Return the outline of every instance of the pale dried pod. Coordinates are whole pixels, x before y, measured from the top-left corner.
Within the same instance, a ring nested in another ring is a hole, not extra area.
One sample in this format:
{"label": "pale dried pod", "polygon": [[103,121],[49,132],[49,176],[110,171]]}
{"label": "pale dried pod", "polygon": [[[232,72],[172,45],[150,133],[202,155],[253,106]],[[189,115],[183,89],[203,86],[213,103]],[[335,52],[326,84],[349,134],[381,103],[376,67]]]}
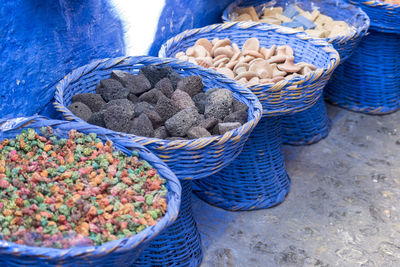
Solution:
{"label": "pale dried pod", "polygon": [[311,69],[313,71],[314,71],[318,68],[312,64],[304,62],[300,62],[295,65],[299,66],[301,68],[307,67]]}
{"label": "pale dried pod", "polygon": [[255,85],[260,83],[260,79],[258,77],[254,77],[250,79],[248,83],[250,85]]}
{"label": "pale dried pod", "polygon": [[217,69],[225,67],[225,63],[223,62],[221,62],[217,67]]}
{"label": "pale dried pod", "polygon": [[284,46],[285,48],[287,57],[288,56],[294,56],[294,52],[292,48],[290,46],[286,45]]}
{"label": "pale dried pod", "polygon": [[216,49],[215,48],[214,55],[215,56],[224,55],[228,57],[228,58],[232,58],[232,57],[234,53],[232,47],[228,46],[224,46],[226,47],[220,47]]}
{"label": "pale dried pod", "polygon": [[241,51],[237,44],[235,43],[233,43],[232,46],[233,50],[235,54],[238,53],[242,52]]}
{"label": "pale dried pod", "polygon": [[240,50],[239,52],[237,52],[231,57],[231,61],[236,61],[240,58],[241,54]]}
{"label": "pale dried pod", "polygon": [[243,72],[239,74],[235,77],[235,80],[240,80],[242,78],[246,78],[248,80],[252,79],[253,77],[257,77],[257,73],[249,71],[245,71],[247,72]]}
{"label": "pale dried pod", "polygon": [[207,57],[202,57],[200,58],[196,58],[196,61],[198,65],[203,67],[208,68],[214,65],[213,64],[213,63],[211,58]]}
{"label": "pale dried pod", "polygon": [[306,75],[314,71],[310,68],[311,67],[306,66],[302,68],[299,73],[302,75]]}
{"label": "pale dried pod", "polygon": [[189,57],[187,55],[183,55],[178,58],[179,60],[188,61]]}
{"label": "pale dried pod", "polygon": [[207,48],[202,47],[204,46],[199,45],[195,45],[193,48],[195,53],[194,56],[197,57],[206,57],[208,53],[206,49]]}
{"label": "pale dried pod", "polygon": [[272,80],[273,79],[260,79],[260,83],[262,84],[266,84],[273,83]]}
{"label": "pale dried pod", "polygon": [[251,71],[257,73],[258,77],[263,78],[261,79],[272,78],[273,70],[272,66],[266,61],[263,59],[256,59],[250,64],[249,71]]}
{"label": "pale dried pod", "polygon": [[213,47],[214,48],[222,47],[226,46],[230,46],[231,44],[231,43],[230,39],[226,38],[221,40],[216,41],[216,42]]}
{"label": "pale dried pod", "polygon": [[195,43],[195,45],[199,45],[203,47],[207,50],[210,55],[211,55],[212,47],[213,47],[212,43],[207,39],[205,38],[202,38],[198,39]]}
{"label": "pale dried pod", "polygon": [[259,40],[257,38],[253,37],[254,38],[249,38],[243,45],[242,50],[243,52],[246,51],[250,50],[259,52],[260,45]]}
{"label": "pale dried pod", "polygon": [[226,67],[232,70],[237,64],[238,62],[238,60],[234,61],[231,60],[230,62],[226,64]]}
{"label": "pale dried pod", "polygon": [[186,60],[189,62],[197,65],[198,64],[195,58],[194,57],[190,57]]}
{"label": "pale dried pod", "polygon": [[213,58],[213,62],[215,62],[221,59],[226,58],[226,56],[224,55],[220,55],[218,56]]}
{"label": "pale dried pod", "polygon": [[276,49],[276,45],[274,45],[269,49],[268,49],[264,47],[260,48],[260,53],[265,57],[263,58],[267,60],[270,59],[275,53]]}
{"label": "pale dried pod", "polygon": [[247,69],[244,67],[240,67],[236,69],[235,72],[235,73],[239,75],[239,74],[247,72]]}
{"label": "pale dried pod", "polygon": [[193,57],[195,53],[195,51],[193,47],[189,47],[186,51],[186,55],[190,57]]}
{"label": "pale dried pod", "polygon": [[287,75],[288,74],[284,71],[279,70],[277,66],[277,64],[273,64],[271,65],[273,69],[273,77],[279,76],[283,76],[283,77]]}
{"label": "pale dried pod", "polygon": [[181,52],[176,53],[175,58],[176,58],[180,59],[178,58],[182,57],[187,55],[185,53],[181,51]]}
{"label": "pale dried pod", "polygon": [[285,79],[283,76],[278,76],[276,77],[275,77],[271,79],[272,83],[276,83]]}
{"label": "pale dried pod", "polygon": [[234,79],[235,75],[233,71],[230,69],[226,67],[222,68],[218,68],[217,71],[222,74],[226,76],[231,79]]}
{"label": "pale dried pod", "polygon": [[276,50],[276,56],[287,56],[287,53],[286,46],[278,46]]}
{"label": "pale dried pod", "polygon": [[239,82],[237,83],[244,85],[246,85],[248,81],[247,80],[246,78],[242,78],[236,81]]}
{"label": "pale dried pod", "polygon": [[265,59],[264,58],[263,54],[260,53],[256,51],[250,50],[248,50],[244,52],[243,53],[244,56],[250,55],[248,56],[252,56],[256,58],[261,58]]}
{"label": "pale dried pod", "polygon": [[288,73],[295,73],[299,71],[300,71],[301,67],[298,66],[294,64],[294,57],[292,56],[288,56],[284,64],[281,64],[277,65],[278,69],[282,71],[284,71]]}
{"label": "pale dried pod", "polygon": [[286,56],[280,55],[275,55],[277,56],[272,56],[268,61],[268,63],[272,64],[273,63],[284,63],[286,60]]}
{"label": "pale dried pod", "polygon": [[242,62],[248,63],[254,59],[255,59],[255,57],[248,55],[244,57],[244,61]]}
{"label": "pale dried pod", "polygon": [[218,40],[219,42],[219,38],[214,38],[211,43],[212,43],[213,47],[215,45]]}
{"label": "pale dried pod", "polygon": [[240,68],[244,67],[246,71],[249,69],[250,65],[248,63],[240,62],[237,64],[236,65],[233,70],[236,74],[237,72],[238,74],[237,69]]}
{"label": "pale dried pod", "polygon": [[225,57],[220,59],[216,61],[215,61],[213,65],[216,67],[220,67],[221,63],[225,65],[226,64],[229,62],[229,58]]}

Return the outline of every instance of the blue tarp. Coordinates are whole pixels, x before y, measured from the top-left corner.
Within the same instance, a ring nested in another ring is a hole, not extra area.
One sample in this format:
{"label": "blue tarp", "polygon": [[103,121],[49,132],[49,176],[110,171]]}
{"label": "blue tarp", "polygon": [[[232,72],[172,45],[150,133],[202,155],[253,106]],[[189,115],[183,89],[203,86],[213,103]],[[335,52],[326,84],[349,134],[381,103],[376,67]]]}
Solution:
{"label": "blue tarp", "polygon": [[[59,116],[52,107],[55,84],[70,71],[95,59],[126,55],[126,33],[124,18],[120,17],[113,5],[120,0],[89,0],[85,1],[71,0],[10,0],[0,2],[0,8],[0,117],[11,117],[32,115],[38,113],[55,118]],[[162,43],[171,37],[187,29],[204,26],[210,24],[220,22],[221,12],[232,0],[164,0],[161,15],[149,12],[148,16],[153,16],[158,21],[153,40],[149,45],[149,55],[156,55]],[[131,8],[140,8],[142,1],[131,1]],[[137,36],[137,42],[142,40]]]}

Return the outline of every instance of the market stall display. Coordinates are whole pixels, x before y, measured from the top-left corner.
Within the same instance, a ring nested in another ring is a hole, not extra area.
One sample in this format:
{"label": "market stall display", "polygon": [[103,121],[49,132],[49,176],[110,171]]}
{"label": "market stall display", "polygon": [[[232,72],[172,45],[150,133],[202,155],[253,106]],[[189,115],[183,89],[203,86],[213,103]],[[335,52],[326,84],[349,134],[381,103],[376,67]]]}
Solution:
{"label": "market stall display", "polygon": [[[289,0],[275,1],[255,0],[251,1],[234,2],[225,9],[223,16],[223,21],[244,20],[249,20],[257,21],[261,23],[276,24],[283,27],[287,27],[299,32],[304,32],[314,37],[320,38],[333,44],[334,48],[338,51],[343,62],[349,57],[367,31],[369,24],[369,18],[361,9],[344,1],[331,0],[325,1],[318,0],[310,1],[303,1]],[[285,144],[298,145],[311,144],[319,141],[328,135],[330,128],[330,122],[328,118],[324,101],[321,98],[314,106],[307,110],[294,114],[282,117],[283,133],[283,140]],[[253,17],[248,15],[253,13]]]}
{"label": "market stall display", "polygon": [[281,148],[281,128],[279,116],[286,114],[292,114],[311,107],[321,96],[322,90],[339,61],[338,53],[327,43],[298,33],[274,26],[249,22],[231,22],[233,23],[217,24],[198,29],[188,30],[167,41],[160,50],[160,57],[174,57],[179,53],[193,47],[197,41],[204,38],[210,40],[217,38],[221,40],[228,38],[243,50],[245,42],[252,38],[258,38],[261,47],[282,46],[286,45],[292,48],[296,59],[293,63],[304,62],[314,65],[317,69],[303,76],[297,76],[288,80],[284,79],[274,84],[266,84],[246,85],[260,100],[263,106],[263,118],[252,134],[238,158],[228,167],[209,178],[195,181],[194,190],[199,197],[209,203],[225,209],[234,210],[250,210],[270,207],[281,203],[289,190],[290,181],[286,171]]}
{"label": "market stall display", "polygon": [[[253,129],[257,125],[262,113],[262,108],[256,96],[247,89],[222,75],[196,66],[190,63],[179,61],[175,59],[163,59],[151,57],[125,57],[123,58],[109,59],[95,62],[77,69],[68,75],[57,85],[55,106],[69,120],[83,121],[72,113],[68,108],[74,95],[85,93],[94,93],[100,80],[110,77],[112,72],[118,70],[136,74],[146,66],[151,66],[153,70],[169,66],[168,70],[173,70],[183,77],[194,76],[200,76],[206,93],[213,88],[229,89],[235,99],[248,107],[248,118],[245,124],[235,129],[230,130],[222,135],[218,135],[189,140],[169,140],[139,136],[113,131],[113,135],[127,137],[149,149],[164,161],[175,173],[182,182],[183,190],[182,202],[179,216],[175,223],[158,237],[143,254],[136,264],[142,266],[163,266],[167,265],[188,266],[196,266],[200,264],[202,257],[200,238],[191,210],[191,181],[207,177],[217,172],[232,162],[239,154]],[[156,79],[149,81],[153,86],[172,72],[156,72],[160,74]]]}
{"label": "market stall display", "polygon": [[[0,262],[6,266],[22,266],[36,264],[42,266],[86,266],[90,263],[99,266],[119,265],[133,263],[152,239],[176,219],[180,202],[181,187],[176,177],[163,162],[143,147],[123,137],[111,137],[100,127],[88,127],[81,123],[50,120],[42,116],[0,120],[1,158],[1,186],[6,188],[0,201],[2,205],[2,234]],[[24,185],[29,182],[28,188]]]}

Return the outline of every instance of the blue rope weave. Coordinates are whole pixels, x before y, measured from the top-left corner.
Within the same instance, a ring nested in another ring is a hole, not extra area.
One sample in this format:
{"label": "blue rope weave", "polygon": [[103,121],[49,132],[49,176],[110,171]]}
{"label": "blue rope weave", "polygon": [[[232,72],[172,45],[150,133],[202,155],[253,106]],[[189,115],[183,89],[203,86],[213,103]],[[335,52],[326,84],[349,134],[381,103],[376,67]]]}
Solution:
{"label": "blue rope weave", "polygon": [[[143,56],[141,57],[125,57],[94,62],[75,70],[66,76],[57,86],[55,97],[56,101],[55,106],[57,110],[61,111],[66,119],[84,122],[69,111],[66,107],[70,104],[72,96],[79,93],[95,92],[96,85],[102,79],[108,78],[113,70],[122,70],[136,74],[141,67],[146,65],[169,66],[183,76],[198,75],[202,77],[205,90],[213,88],[225,88],[231,90],[235,98],[248,106],[249,119],[247,123],[242,126],[223,135],[197,139],[172,141],[136,136],[124,133],[112,132],[112,136],[124,136],[146,147],[163,160],[175,173],[179,179],[184,180],[198,179],[206,177],[217,172],[229,164],[241,151],[250,134],[262,116],[262,107],[256,96],[247,89],[224,76],[187,62],[179,61],[173,58],[163,59],[152,57]],[[182,200],[181,211],[173,227],[170,227],[159,236],[150,246],[139,260],[140,265],[147,266],[163,266],[158,259],[163,258],[167,264],[178,266],[196,266],[202,261],[201,241],[190,209],[185,209],[185,205],[191,207],[190,198],[186,196]],[[173,244],[179,244],[179,249],[170,249]]]}
{"label": "blue rope weave", "polygon": [[285,168],[281,146],[281,129],[280,120],[275,117],[285,114],[292,114],[311,107],[321,96],[322,90],[339,61],[338,53],[331,45],[324,41],[315,39],[303,34],[296,34],[289,30],[264,24],[248,22],[231,22],[233,23],[217,24],[198,29],[188,30],[168,40],[161,48],[159,55],[163,57],[174,57],[177,52],[183,51],[192,46],[200,38],[212,39],[216,38],[223,39],[228,38],[234,43],[241,47],[248,38],[258,37],[261,46],[269,47],[273,45],[290,45],[294,50],[297,60],[312,63],[321,69],[304,77],[297,77],[291,80],[282,81],[274,85],[266,85],[248,86],[258,97],[264,108],[263,118],[250,137],[243,151],[235,161],[220,172],[206,179],[194,181],[195,193],[201,198],[209,203],[228,210],[248,210],[266,208],[276,205],[282,201],[289,190],[290,181]]}
{"label": "blue rope weave", "polygon": [[148,150],[142,146],[124,137],[114,137],[109,134],[109,131],[102,128],[78,122],[72,122],[52,120],[39,116],[32,117],[0,120],[0,140],[7,138],[13,138],[24,129],[31,128],[38,130],[44,126],[49,126],[53,127],[55,136],[67,138],[69,130],[74,129],[87,134],[90,133],[96,133],[98,137],[104,141],[108,139],[113,141],[115,147],[121,151],[129,155],[134,151],[138,152],[141,159],[148,161],[159,173],[161,177],[166,178],[168,191],[167,198],[168,204],[167,211],[163,218],[154,226],[150,226],[141,232],[131,237],[108,242],[100,246],[96,246],[76,247],[68,249],[61,249],[34,247],[26,246],[4,241],[0,241],[0,262],[1,266],[107,266],[126,266],[134,262],[155,237],[176,220],[178,214],[181,197],[181,186],[176,176],[164,163]]}
{"label": "blue rope weave", "polygon": [[[369,18],[362,9],[343,0],[323,0],[301,1],[275,0],[273,5],[285,8],[289,4],[294,3],[301,8],[309,12],[314,4],[320,8],[318,9],[322,14],[330,16],[335,20],[344,21],[355,28],[355,32],[350,33],[344,36],[339,36],[332,38],[324,38],[325,41],[332,43],[334,47],[339,53],[342,62],[344,62],[352,53],[368,30],[369,24]],[[309,109],[290,115],[286,115],[282,117],[283,131],[283,143],[293,145],[302,145],[315,143],[326,137],[329,133],[330,129],[330,122],[326,112],[325,102],[321,99]],[[229,15],[236,7],[256,6],[269,2],[264,0],[251,0],[249,1],[238,1],[241,3],[234,2],[225,9],[222,17],[224,21],[229,21]]]}
{"label": "blue rope weave", "polygon": [[203,257],[203,253],[201,248],[200,235],[196,225],[196,223],[192,214],[192,181],[188,180],[182,180],[182,203],[180,209],[179,215],[175,223],[169,227],[166,232],[157,237],[145,251],[133,266],[138,267],[168,266],[191,267],[195,267],[200,265]]}
{"label": "blue rope weave", "polygon": [[325,92],[325,96],[329,102],[354,111],[371,114],[381,114],[390,113],[396,111],[400,108],[400,75],[399,71],[400,65],[400,59],[398,56],[400,52],[400,5],[387,4],[379,1],[351,1],[352,3],[357,4],[367,13],[371,20],[371,25],[369,33],[362,41],[349,60],[339,67],[329,83]]}
{"label": "blue rope weave", "polygon": [[331,122],[328,116],[326,106],[323,97],[321,97],[314,106],[304,111],[291,115],[282,116],[282,123],[283,133],[282,138],[284,144],[295,145],[306,145],[313,144],[327,137],[331,128]]}
{"label": "blue rope weave", "polygon": [[197,196],[206,202],[224,209],[233,211],[246,210],[253,210],[272,207],[282,202],[289,191],[290,187],[290,180],[286,171],[283,153],[282,151],[281,126],[279,117],[263,117],[253,132],[242,152],[229,167],[225,168],[220,172],[208,178],[194,181],[194,191]]}

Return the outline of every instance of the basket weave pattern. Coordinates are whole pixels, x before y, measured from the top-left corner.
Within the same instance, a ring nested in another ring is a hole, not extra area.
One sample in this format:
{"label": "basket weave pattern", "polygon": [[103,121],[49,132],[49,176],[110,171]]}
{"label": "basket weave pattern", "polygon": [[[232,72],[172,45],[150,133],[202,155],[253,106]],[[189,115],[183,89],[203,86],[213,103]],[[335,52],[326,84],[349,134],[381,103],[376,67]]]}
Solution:
{"label": "basket weave pattern", "polygon": [[69,130],[74,129],[84,133],[96,133],[98,137],[103,140],[110,139],[116,148],[127,154],[137,151],[140,157],[151,164],[167,182],[168,193],[167,198],[168,204],[167,211],[163,218],[154,226],[149,227],[134,236],[106,243],[100,246],[75,247],[68,249],[61,249],[34,247],[26,246],[4,241],[0,241],[0,263],[4,266],[98,266],[125,266],[134,262],[153,239],[167,227],[173,223],[177,217],[181,198],[181,187],[177,178],[165,164],[148,150],[142,146],[137,144],[126,138],[120,137],[112,138],[105,129],[78,122],[71,122],[55,120],[51,120],[38,116],[23,118],[0,121],[0,139],[9,138],[13,138],[24,129],[31,128],[38,130],[44,126],[53,126],[54,134],[60,137],[67,138]]}
{"label": "basket weave pattern", "polygon": [[[61,111],[66,119],[70,120],[83,121],[70,112],[66,107],[70,104],[72,96],[79,93],[95,92],[96,85],[102,79],[108,78],[113,70],[123,70],[134,74],[138,72],[141,67],[146,65],[169,66],[183,76],[197,75],[201,76],[206,90],[213,88],[225,88],[231,90],[236,99],[248,105],[249,120],[246,124],[223,135],[191,140],[182,140],[172,141],[136,136],[129,134],[112,131],[111,136],[121,136],[126,137],[146,147],[163,160],[175,173],[180,180],[200,179],[215,173],[229,164],[241,151],[250,134],[262,116],[262,107],[257,98],[250,91],[224,76],[202,68],[187,62],[181,62],[175,59],[163,59],[144,56],[141,57],[127,57],[98,61],[80,68],[67,75],[56,87],[55,106],[57,110]],[[173,227],[163,232],[144,254],[139,261],[142,265],[151,266],[158,266],[161,257],[173,265],[182,266],[197,266],[202,260],[201,242],[190,209],[186,209],[185,205],[192,207],[187,195],[182,200],[182,210]],[[180,249],[170,250],[172,244],[179,244]]]}

